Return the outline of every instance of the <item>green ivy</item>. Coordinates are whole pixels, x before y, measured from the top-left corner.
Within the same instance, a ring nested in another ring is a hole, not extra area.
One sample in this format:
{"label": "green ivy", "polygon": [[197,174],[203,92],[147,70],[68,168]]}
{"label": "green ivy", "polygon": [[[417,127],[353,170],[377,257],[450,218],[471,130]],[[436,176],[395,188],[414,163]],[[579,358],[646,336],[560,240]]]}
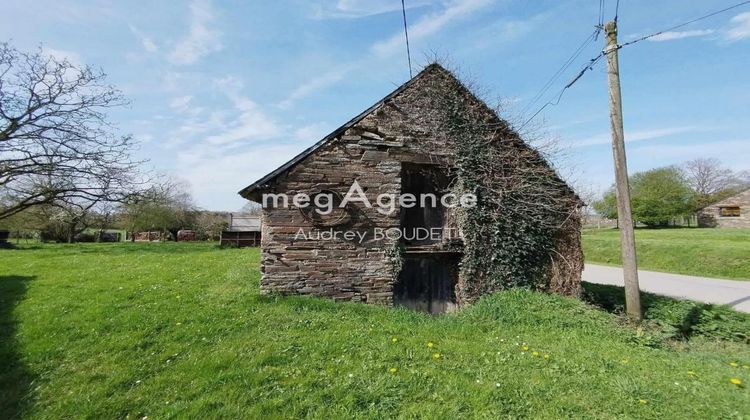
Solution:
{"label": "green ivy", "polygon": [[[507,126],[486,123],[481,114],[487,110],[473,110],[459,88],[454,92],[443,92],[437,96],[439,109],[443,110],[444,132],[456,153],[456,194],[471,193],[477,195],[477,206],[463,209],[458,218],[464,241],[464,253],[462,261],[463,300],[472,301],[487,292],[515,287],[542,289],[549,281],[549,266],[558,228],[564,222],[563,215],[570,214],[570,200],[561,200],[556,204],[541,206],[528,205],[530,195],[560,190],[559,179],[540,180],[537,185],[531,185],[520,188],[506,185],[508,178],[522,177],[526,166],[543,163],[532,158],[539,156],[521,147],[515,133]],[[498,148],[518,148],[520,160],[498,159]]]}

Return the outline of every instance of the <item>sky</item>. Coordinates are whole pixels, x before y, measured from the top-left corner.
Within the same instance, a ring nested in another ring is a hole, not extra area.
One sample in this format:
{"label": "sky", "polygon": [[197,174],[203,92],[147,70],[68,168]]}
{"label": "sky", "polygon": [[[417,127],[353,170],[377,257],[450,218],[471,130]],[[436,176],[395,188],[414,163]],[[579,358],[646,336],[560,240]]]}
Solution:
{"label": "sky", "polygon": [[[238,210],[246,202],[236,193],[306,148],[409,79],[400,0],[193,0],[189,1],[5,0],[0,20],[0,39],[22,50],[43,49],[46,54],[105,70],[109,82],[121,89],[131,105],[109,113],[121,133],[132,134],[141,144],[136,156],[149,160],[148,169],[187,181],[198,206],[210,210]],[[626,146],[630,173],[698,158],[715,157],[737,171],[750,168],[750,4],[626,47],[619,50]],[[537,102],[533,99],[599,24],[599,0],[405,0],[414,72],[437,58],[479,87],[482,98],[504,104],[503,116],[521,125],[545,103],[555,100],[564,86],[604,47],[602,34],[591,41]],[[606,66],[601,60],[562,95],[559,104],[547,106],[526,128],[534,138],[555,139],[557,152],[550,156],[560,173],[577,187],[599,193],[613,183]],[[621,44],[730,6],[740,0],[621,0],[617,13]],[[614,18],[616,0],[604,0],[603,21]]]}

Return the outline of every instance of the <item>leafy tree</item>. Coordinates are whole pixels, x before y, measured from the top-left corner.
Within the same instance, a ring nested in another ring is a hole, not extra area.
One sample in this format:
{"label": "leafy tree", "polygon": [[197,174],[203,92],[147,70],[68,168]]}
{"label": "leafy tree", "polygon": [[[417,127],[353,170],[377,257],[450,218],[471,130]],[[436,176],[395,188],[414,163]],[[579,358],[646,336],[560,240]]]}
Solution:
{"label": "leafy tree", "polygon": [[[676,218],[691,215],[695,207],[696,195],[681,170],[676,167],[664,167],[636,173],[629,178],[631,193],[631,205],[634,221],[654,227],[667,225]],[[604,195],[601,200],[596,201],[591,205],[599,215],[612,219],[617,218],[616,194],[613,186]]]}
{"label": "leafy tree", "polygon": [[603,217],[610,219],[617,219],[618,215],[617,210],[617,205],[616,194],[613,188],[611,188],[606,192],[604,194],[602,199],[592,202],[592,207],[596,213]]}
{"label": "leafy tree", "polygon": [[184,181],[169,179],[163,183],[153,186],[130,200],[123,206],[121,216],[122,226],[130,232],[147,231],[161,231],[165,236],[169,234],[176,239],[178,231],[182,229],[190,229],[194,227],[197,214],[197,210],[189,190],[189,185]]}
{"label": "leafy tree", "polygon": [[679,169],[675,167],[664,167],[634,174],[630,179],[632,208],[634,219],[649,226],[664,226],[677,217],[688,216],[692,214],[694,208],[695,194]]}

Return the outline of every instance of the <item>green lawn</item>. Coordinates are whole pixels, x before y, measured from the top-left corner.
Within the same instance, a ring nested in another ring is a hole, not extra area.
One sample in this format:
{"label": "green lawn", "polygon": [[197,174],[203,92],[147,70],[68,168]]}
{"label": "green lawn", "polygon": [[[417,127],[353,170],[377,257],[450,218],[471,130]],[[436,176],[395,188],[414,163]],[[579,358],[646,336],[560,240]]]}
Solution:
{"label": "green lawn", "polygon": [[[640,269],[702,276],[744,280],[750,280],[750,229],[714,229],[679,228],[675,229],[636,229],[637,256]],[[582,237],[585,257],[587,262],[614,265],[621,265],[619,238],[619,231],[614,229],[585,230]]]}
{"label": "green lawn", "polygon": [[[337,418],[352,417],[458,418],[537,417],[741,418],[750,412],[750,347],[743,339],[715,341],[710,333],[694,327],[694,339],[682,342],[669,341],[647,329],[624,326],[619,317],[572,299],[519,290],[495,294],[456,314],[434,317],[402,310],[308,298],[261,297],[258,293],[258,249],[220,249],[210,244],[123,244],[39,245],[0,253],[0,418],[108,418],[225,417],[232,418],[293,417]],[[713,308],[728,324],[747,331],[750,318],[725,309]],[[675,314],[688,307],[682,322],[703,322],[693,312],[706,309],[683,302],[676,311],[653,303],[657,309]],[[586,296],[610,296],[605,306],[617,307],[617,289],[592,289]],[[731,384],[732,377],[743,381],[742,385]]]}

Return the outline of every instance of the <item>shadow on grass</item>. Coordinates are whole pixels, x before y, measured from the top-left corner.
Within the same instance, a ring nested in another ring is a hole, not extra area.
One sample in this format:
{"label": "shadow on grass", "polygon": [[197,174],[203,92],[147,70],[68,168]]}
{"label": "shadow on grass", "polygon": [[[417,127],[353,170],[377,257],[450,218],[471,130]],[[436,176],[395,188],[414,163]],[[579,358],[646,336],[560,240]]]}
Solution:
{"label": "shadow on grass", "polygon": [[19,418],[27,400],[31,382],[31,376],[22,363],[22,357],[16,346],[15,338],[17,323],[13,315],[14,309],[20,300],[22,300],[26,292],[28,282],[35,278],[32,276],[0,276],[0,360],[3,360],[0,364],[0,418],[7,419]]}
{"label": "shadow on grass", "polygon": [[[750,314],[734,311],[730,306],[704,303],[677,299],[649,293],[641,292],[641,302],[644,319],[650,326],[659,330],[661,334],[668,338],[685,340],[700,336],[710,339],[748,342],[750,338]],[[583,300],[606,311],[620,315],[624,314],[625,301],[623,287],[583,282]]]}

